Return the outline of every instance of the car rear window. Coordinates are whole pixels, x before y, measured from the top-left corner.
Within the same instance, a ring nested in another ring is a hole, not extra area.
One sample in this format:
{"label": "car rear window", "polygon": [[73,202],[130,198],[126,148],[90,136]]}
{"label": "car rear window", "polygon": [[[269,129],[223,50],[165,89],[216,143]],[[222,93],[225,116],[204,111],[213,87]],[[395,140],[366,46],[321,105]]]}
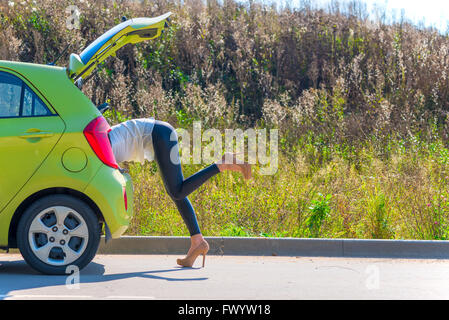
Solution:
{"label": "car rear window", "polygon": [[53,115],[39,97],[20,79],[15,76],[5,72],[0,72],[0,118],[19,117],[48,116],[46,115]]}

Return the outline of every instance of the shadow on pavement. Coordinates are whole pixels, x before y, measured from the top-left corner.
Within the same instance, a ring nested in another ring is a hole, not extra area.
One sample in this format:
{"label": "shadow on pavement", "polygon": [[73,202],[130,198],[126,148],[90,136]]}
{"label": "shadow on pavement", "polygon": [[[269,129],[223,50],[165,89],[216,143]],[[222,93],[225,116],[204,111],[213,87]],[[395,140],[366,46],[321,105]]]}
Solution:
{"label": "shadow on pavement", "polygon": [[[18,261],[0,261],[0,300],[9,296],[12,291],[26,290],[28,289],[58,286],[65,286],[69,275],[45,275],[38,272],[29,267],[23,259]],[[195,268],[183,268],[175,267],[171,269],[159,270],[153,270],[138,272],[120,273],[104,275],[105,271],[104,265],[92,262],[80,272],[80,284],[93,283],[100,283],[117,280],[132,278],[137,278],[152,279],[170,281],[198,281],[207,280],[207,277],[189,278],[173,278],[154,274],[180,271],[184,269],[197,269]]]}

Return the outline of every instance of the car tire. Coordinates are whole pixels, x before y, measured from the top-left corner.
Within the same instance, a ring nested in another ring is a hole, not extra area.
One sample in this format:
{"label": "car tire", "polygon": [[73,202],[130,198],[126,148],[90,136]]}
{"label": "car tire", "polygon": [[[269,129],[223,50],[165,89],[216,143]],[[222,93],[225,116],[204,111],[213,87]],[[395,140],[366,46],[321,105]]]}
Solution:
{"label": "car tire", "polygon": [[17,232],[17,245],[25,261],[34,269],[45,274],[71,274],[75,265],[80,270],[92,261],[99,247],[101,230],[99,221],[93,210],[84,202],[74,197],[67,195],[50,195],[36,201],[26,209],[19,221]]}

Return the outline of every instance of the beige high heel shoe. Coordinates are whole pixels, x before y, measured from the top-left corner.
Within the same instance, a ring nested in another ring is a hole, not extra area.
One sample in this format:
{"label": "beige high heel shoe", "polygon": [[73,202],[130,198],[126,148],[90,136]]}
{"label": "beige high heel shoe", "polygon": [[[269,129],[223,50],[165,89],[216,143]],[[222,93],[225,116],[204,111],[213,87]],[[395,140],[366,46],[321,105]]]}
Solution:
{"label": "beige high heel shoe", "polygon": [[182,266],[185,267],[192,267],[197,257],[201,254],[203,255],[202,267],[206,266],[205,265],[205,258],[207,253],[209,249],[209,245],[206,240],[203,240],[196,248],[192,250],[192,252],[182,259],[177,259],[177,264]]}

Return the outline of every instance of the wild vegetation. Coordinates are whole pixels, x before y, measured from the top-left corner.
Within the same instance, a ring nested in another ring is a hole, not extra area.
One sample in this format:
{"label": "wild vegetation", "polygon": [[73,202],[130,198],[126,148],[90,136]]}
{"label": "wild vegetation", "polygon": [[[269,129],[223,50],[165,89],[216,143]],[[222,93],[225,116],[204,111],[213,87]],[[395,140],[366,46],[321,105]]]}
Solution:
{"label": "wild vegetation", "polygon": [[[279,170],[275,175],[261,176],[255,167],[253,181],[245,182],[236,174],[223,174],[214,178],[190,196],[205,235],[243,236],[282,236],[301,237],[449,239],[449,146],[449,37],[434,30],[415,27],[403,19],[387,25],[382,19],[372,23],[358,2],[343,7],[336,2],[326,10],[313,9],[305,0],[298,8],[277,10],[254,1],[243,3],[232,0],[185,1],[165,0],[134,2],[127,1],[53,0],[10,2],[1,0],[0,5],[0,59],[45,63],[52,61],[71,43],[70,52],[78,52],[108,29],[121,22],[121,17],[155,16],[171,10],[174,14],[170,27],[160,39],[120,49],[116,58],[108,60],[82,89],[96,105],[108,101],[114,110],[106,115],[112,124],[131,118],[152,116],[191,131],[193,121],[201,120],[204,128],[278,128],[280,137]],[[154,162],[142,164],[127,164],[134,181],[136,213],[128,233],[144,235],[187,235],[187,230],[165,191]],[[70,13],[65,9],[74,3],[80,10],[80,29],[68,30],[66,24]],[[186,177],[204,165],[184,165]],[[58,65],[66,66],[68,56],[64,54]]]}

